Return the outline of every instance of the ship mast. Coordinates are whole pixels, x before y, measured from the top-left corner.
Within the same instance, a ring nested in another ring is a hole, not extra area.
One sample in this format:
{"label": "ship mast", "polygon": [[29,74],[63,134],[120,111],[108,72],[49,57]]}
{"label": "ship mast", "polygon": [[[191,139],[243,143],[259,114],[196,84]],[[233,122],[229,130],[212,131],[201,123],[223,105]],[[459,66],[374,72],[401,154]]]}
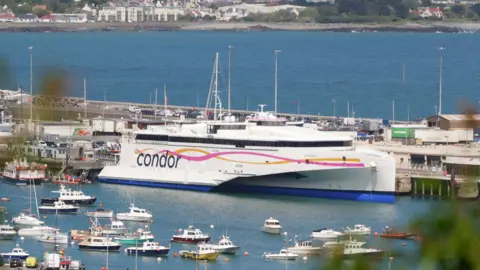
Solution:
{"label": "ship mast", "polygon": [[[214,116],[213,120],[217,120],[217,116],[222,114],[222,103],[219,95],[218,86],[218,80],[219,66],[218,68],[219,62],[219,53],[217,52],[215,56],[214,66],[211,79],[209,93],[207,99],[207,103],[205,107],[205,115],[208,120],[208,114],[211,103],[213,97],[213,112]],[[219,110],[217,114],[217,109]]]}

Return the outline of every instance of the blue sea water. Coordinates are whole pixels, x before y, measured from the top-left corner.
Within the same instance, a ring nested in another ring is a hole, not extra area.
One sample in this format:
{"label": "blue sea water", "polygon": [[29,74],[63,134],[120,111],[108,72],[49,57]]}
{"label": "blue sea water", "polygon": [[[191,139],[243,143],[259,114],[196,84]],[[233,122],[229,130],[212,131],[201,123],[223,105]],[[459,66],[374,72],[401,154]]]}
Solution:
{"label": "blue sea water", "polygon": [[[477,105],[480,71],[476,51],[480,46],[479,34],[356,33],[295,32],[181,32],[31,33],[0,33],[0,55],[7,57],[13,74],[11,86],[21,85],[28,90],[29,84],[29,58],[28,47],[33,45],[34,79],[34,93],[40,86],[39,77],[49,66],[65,70],[71,75],[70,95],[83,96],[83,76],[88,78],[88,98],[102,100],[105,92],[108,100],[140,102],[154,102],[155,88],[159,88],[159,103],[163,102],[163,85],[167,84],[168,102],[172,104],[204,107],[209,86],[215,52],[219,52],[221,60],[221,76],[220,85],[223,104],[227,107],[228,45],[234,46],[231,55],[231,69],[232,109],[256,109],[258,103],[268,104],[267,109],[273,110],[274,98],[274,49],[279,49],[278,111],[296,113],[298,109],[303,113],[333,115],[332,98],[336,100],[337,115],[347,116],[347,100],[358,117],[392,118],[392,100],[395,100],[395,119],[407,119],[408,106],[411,118],[433,115],[438,102],[439,60],[439,47],[445,47],[443,62],[443,113],[456,113],[461,100],[466,99]],[[405,83],[402,83],[402,68],[405,62]]]}

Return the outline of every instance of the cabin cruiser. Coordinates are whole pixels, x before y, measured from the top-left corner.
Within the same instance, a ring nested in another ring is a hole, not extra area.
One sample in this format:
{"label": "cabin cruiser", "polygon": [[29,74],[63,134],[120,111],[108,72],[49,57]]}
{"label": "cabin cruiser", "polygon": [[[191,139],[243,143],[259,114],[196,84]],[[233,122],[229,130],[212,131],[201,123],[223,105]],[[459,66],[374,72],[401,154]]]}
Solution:
{"label": "cabin cruiser", "polygon": [[34,214],[29,214],[31,215],[26,214],[23,212],[22,211],[19,215],[19,216],[13,218],[12,221],[14,224],[21,225],[35,226],[36,225],[43,225],[44,223],[43,221],[39,220],[38,216]]}
{"label": "cabin cruiser", "polygon": [[[224,191],[269,193],[298,196],[394,203],[396,162],[394,157],[370,146],[353,147],[353,138],[293,125],[287,125],[286,119],[278,118],[271,113],[260,110],[255,117],[242,122],[236,121],[235,117],[220,118],[221,103],[217,84],[212,84],[208,98],[206,112],[212,112],[212,121],[182,122],[175,125],[150,125],[145,129],[137,130],[122,138],[122,149],[119,163],[105,166],[98,176],[100,182],[151,187],[220,192]],[[218,78],[218,72],[215,71],[212,78]],[[218,68],[218,54],[214,64]]]}
{"label": "cabin cruiser", "polygon": [[79,243],[79,248],[83,250],[104,251],[118,251],[120,250],[121,244],[112,241],[105,237],[91,236],[89,236]]}
{"label": "cabin cruiser", "polygon": [[62,244],[68,244],[69,242],[69,238],[68,234],[60,233],[58,231],[52,232],[50,231],[43,235],[36,238],[38,240],[37,241],[45,243]]}
{"label": "cabin cruiser", "polygon": [[17,236],[17,231],[18,229],[9,225],[0,225],[0,240],[8,239],[12,239]]}
{"label": "cabin cruiser", "polygon": [[148,241],[143,243],[141,247],[131,247],[125,248],[125,253],[129,255],[134,255],[138,254],[140,256],[167,256],[170,250],[170,246],[166,247],[165,246],[161,246],[158,242],[152,242]]}
{"label": "cabin cruiser", "polygon": [[79,207],[72,205],[66,204],[62,201],[56,201],[51,205],[42,205],[38,208],[41,213],[49,213],[64,214],[68,214],[77,213],[79,209]]}
{"label": "cabin cruiser", "polygon": [[323,228],[323,229],[314,230],[311,235],[312,238],[319,239],[335,239],[344,235],[343,233],[335,231],[331,229],[327,228]]}
{"label": "cabin cruiser", "polygon": [[324,242],[323,247],[323,248],[330,249],[335,249],[341,247],[342,249],[345,245],[350,243],[354,241],[352,240],[340,240],[338,237],[337,241],[328,241]]}
{"label": "cabin cruiser", "polygon": [[147,222],[151,222],[153,218],[152,214],[147,211],[147,210],[140,208],[136,207],[133,203],[129,206],[130,212],[126,213],[117,213],[116,216],[117,219],[123,221],[128,221]]}
{"label": "cabin cruiser", "polygon": [[371,233],[371,228],[366,226],[367,225],[360,224],[356,224],[353,228],[345,227],[347,228],[343,229],[343,232],[348,235],[370,235]]}
{"label": "cabin cruiser", "polygon": [[222,254],[236,254],[240,247],[233,244],[233,243],[228,236],[222,235],[222,236],[217,244],[209,244],[210,247],[216,251]]}
{"label": "cabin cruiser", "polygon": [[15,160],[12,162],[8,162],[5,164],[5,168],[2,174],[4,180],[9,183],[16,185],[31,185],[32,183],[35,185],[40,185],[47,179],[46,175],[47,169],[47,164],[28,163],[26,159],[22,161]]}
{"label": "cabin cruiser", "polygon": [[193,251],[183,250],[179,251],[180,256],[184,258],[196,260],[216,260],[220,253],[213,249],[212,249],[210,245],[204,244],[198,244],[197,247],[198,251]]}
{"label": "cabin cruiser", "polygon": [[118,220],[111,220],[111,224],[108,224],[104,226],[100,229],[101,228],[94,228],[94,230],[99,230],[102,234],[103,235],[123,235],[128,233],[129,231],[129,229],[125,226],[123,222]]}
{"label": "cabin cruiser", "polygon": [[295,246],[287,248],[287,251],[296,254],[315,255],[317,255],[321,253],[322,247],[314,247],[312,243],[312,241],[308,240],[304,241],[297,241],[295,242]]}
{"label": "cabin cruiser", "polygon": [[29,253],[26,251],[25,251],[17,244],[15,248],[13,248],[11,252],[4,253],[0,253],[0,256],[4,258],[5,259],[16,259],[25,260],[29,257]]}
{"label": "cabin cruiser", "polygon": [[148,226],[146,226],[146,229],[138,229],[135,233],[131,234],[127,234],[122,236],[117,236],[113,238],[113,241],[123,244],[132,244],[134,245],[143,243],[147,241],[153,241],[155,237],[154,236],[148,229]]}
{"label": "cabin cruiser", "polygon": [[114,214],[113,210],[109,210],[101,208],[99,208],[95,210],[97,211],[88,212],[85,214],[89,217],[102,218],[113,218]]}
{"label": "cabin cruiser", "polygon": [[55,232],[60,231],[57,229],[52,227],[44,226],[34,226],[30,228],[23,228],[18,231],[19,236],[39,236],[50,233],[51,231]]}
{"label": "cabin cruiser", "polygon": [[171,240],[172,242],[185,243],[198,243],[205,242],[205,243],[209,241],[211,237],[207,235],[202,233],[199,229],[194,228],[193,226],[189,226],[187,229],[183,230],[183,233],[179,235],[173,235]]}
{"label": "cabin cruiser", "polygon": [[286,249],[281,249],[279,253],[265,253],[261,256],[264,257],[265,259],[274,260],[296,260],[298,256],[297,254],[291,252]]}
{"label": "cabin cruiser", "polygon": [[89,196],[84,194],[83,191],[77,190],[68,189],[63,185],[61,185],[59,190],[57,191],[52,191],[52,193],[54,193],[58,194],[58,196],[46,198],[42,198],[41,200],[41,204],[53,204],[53,203],[58,201],[62,201],[66,204],[71,204],[90,205],[94,204],[96,200],[96,197]]}
{"label": "cabin cruiser", "polygon": [[363,242],[359,242],[353,241],[348,244],[346,244],[343,253],[341,253],[342,257],[347,258],[353,258],[358,256],[379,257],[383,256],[385,252],[385,251],[378,249],[370,248],[366,248],[362,247],[367,243]]}
{"label": "cabin cruiser", "polygon": [[268,218],[270,219],[265,220],[262,229],[263,232],[274,234],[280,234],[281,232],[282,227],[280,223],[277,219],[275,219],[272,217]]}

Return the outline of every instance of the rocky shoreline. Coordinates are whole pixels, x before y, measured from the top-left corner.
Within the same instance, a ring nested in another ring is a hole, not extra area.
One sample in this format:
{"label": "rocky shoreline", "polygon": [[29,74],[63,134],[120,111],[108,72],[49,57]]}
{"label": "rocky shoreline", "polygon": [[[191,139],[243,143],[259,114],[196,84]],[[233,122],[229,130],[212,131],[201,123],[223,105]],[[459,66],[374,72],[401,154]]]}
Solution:
{"label": "rocky shoreline", "polygon": [[480,30],[480,23],[448,23],[444,22],[425,24],[416,23],[394,24],[329,24],[307,23],[269,23],[253,22],[251,23],[241,22],[158,22],[156,23],[90,23],[82,24],[64,23],[60,24],[42,23],[31,24],[21,23],[0,23],[0,32],[84,32],[107,31],[313,31],[336,32],[409,32],[427,33],[436,32],[451,33]]}

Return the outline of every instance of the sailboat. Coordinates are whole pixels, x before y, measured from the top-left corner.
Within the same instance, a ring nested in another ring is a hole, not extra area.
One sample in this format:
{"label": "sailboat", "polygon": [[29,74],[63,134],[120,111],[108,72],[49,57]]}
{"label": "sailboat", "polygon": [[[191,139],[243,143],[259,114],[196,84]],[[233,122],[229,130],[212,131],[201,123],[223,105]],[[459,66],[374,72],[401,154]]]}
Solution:
{"label": "sailboat", "polygon": [[[13,218],[12,221],[15,224],[20,225],[24,225],[35,226],[42,225],[45,223],[39,219],[38,204],[36,196],[36,192],[35,185],[32,184],[32,180],[30,178],[30,207],[28,211],[31,214],[26,214],[23,212],[20,213],[19,216]],[[37,212],[37,215],[33,214],[32,209],[32,185],[35,196],[35,200]]]}

